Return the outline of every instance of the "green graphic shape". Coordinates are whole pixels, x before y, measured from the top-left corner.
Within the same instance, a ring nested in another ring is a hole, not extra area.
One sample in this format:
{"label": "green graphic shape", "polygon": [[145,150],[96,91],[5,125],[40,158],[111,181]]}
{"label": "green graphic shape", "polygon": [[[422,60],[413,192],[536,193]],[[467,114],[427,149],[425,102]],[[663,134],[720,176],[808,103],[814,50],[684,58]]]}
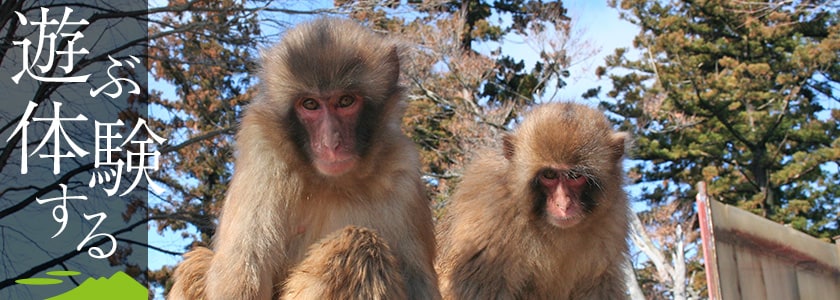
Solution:
{"label": "green graphic shape", "polygon": [[148,300],[148,290],[142,285],[124,272],[118,271],[109,278],[100,277],[99,279],[89,278],[77,287],[67,292],[47,299],[48,300],[75,300],[79,299],[92,300],[108,300],[112,299],[139,300]]}
{"label": "green graphic shape", "polygon": [[69,271],[52,271],[46,272],[47,275],[56,276],[74,276],[82,274],[80,273],[82,272],[75,271],[71,271],[67,270]]}
{"label": "green graphic shape", "polygon": [[25,279],[20,279],[15,281],[16,283],[26,285],[53,285],[62,283],[63,281],[59,279],[49,278],[29,278]]}

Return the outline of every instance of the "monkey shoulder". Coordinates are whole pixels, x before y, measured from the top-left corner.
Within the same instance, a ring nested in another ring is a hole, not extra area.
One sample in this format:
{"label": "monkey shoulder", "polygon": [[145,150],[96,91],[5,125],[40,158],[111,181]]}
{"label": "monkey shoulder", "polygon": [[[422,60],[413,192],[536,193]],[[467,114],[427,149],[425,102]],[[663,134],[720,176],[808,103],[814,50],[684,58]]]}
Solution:
{"label": "monkey shoulder", "polygon": [[464,189],[483,190],[486,188],[503,188],[508,186],[508,181],[509,161],[500,154],[494,151],[486,151],[480,153],[467,164],[462,177],[463,184],[460,184],[458,189]]}

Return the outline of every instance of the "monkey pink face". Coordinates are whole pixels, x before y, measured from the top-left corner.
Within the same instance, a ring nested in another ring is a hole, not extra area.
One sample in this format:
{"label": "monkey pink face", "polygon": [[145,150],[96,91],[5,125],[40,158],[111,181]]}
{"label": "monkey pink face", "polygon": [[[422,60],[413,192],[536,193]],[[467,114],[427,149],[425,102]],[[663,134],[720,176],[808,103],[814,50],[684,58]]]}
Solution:
{"label": "monkey pink face", "polygon": [[583,202],[583,193],[587,183],[586,178],[573,171],[557,169],[545,169],[539,173],[537,179],[546,197],[545,209],[547,220],[551,224],[560,228],[568,228],[576,225],[584,219],[586,213]]}
{"label": "monkey pink face", "polygon": [[321,174],[329,176],[336,176],[344,174],[354,168],[360,156],[356,152],[356,138],[355,134],[359,117],[363,104],[361,99],[353,95],[340,94],[321,97],[305,97],[298,100],[295,105],[295,112],[306,130],[309,137],[309,147],[312,153],[313,165]]}

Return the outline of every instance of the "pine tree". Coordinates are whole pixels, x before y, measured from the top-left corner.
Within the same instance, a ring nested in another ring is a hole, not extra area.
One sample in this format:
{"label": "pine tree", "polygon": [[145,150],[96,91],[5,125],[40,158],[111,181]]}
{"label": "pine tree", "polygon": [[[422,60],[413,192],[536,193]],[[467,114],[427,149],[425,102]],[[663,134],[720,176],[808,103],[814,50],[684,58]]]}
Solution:
{"label": "pine tree", "polygon": [[[596,73],[608,76],[614,85],[601,104],[612,113],[622,128],[635,133],[636,143],[632,156],[638,160],[631,170],[631,179],[644,188],[641,197],[655,207],[676,201],[690,206],[694,193],[693,184],[706,180],[711,195],[717,200],[732,204],[822,238],[840,234],[837,161],[840,157],[840,131],[837,89],[840,78],[840,27],[837,8],[821,1],[790,2],[717,0],[713,1],[657,1],[625,0],[617,3],[624,18],[642,29],[634,40],[635,51],[619,48]],[[599,91],[595,88],[587,96],[596,96]]]}

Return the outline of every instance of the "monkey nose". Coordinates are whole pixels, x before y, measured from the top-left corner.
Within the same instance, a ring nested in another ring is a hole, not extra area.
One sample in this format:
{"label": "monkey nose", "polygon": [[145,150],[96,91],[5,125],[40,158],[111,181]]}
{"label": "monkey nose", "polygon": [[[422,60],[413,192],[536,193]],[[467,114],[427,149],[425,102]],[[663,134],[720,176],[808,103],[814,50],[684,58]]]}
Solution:
{"label": "monkey nose", "polygon": [[331,134],[328,134],[322,141],[322,145],[328,149],[330,150],[334,150],[338,148],[340,144],[340,134],[339,132],[335,132]]}

